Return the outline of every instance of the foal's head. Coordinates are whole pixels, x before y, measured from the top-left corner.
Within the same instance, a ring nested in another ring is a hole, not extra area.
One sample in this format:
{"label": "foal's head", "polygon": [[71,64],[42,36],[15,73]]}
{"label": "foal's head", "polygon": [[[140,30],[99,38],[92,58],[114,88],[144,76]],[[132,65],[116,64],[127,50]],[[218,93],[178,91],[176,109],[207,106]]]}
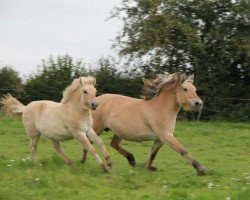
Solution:
{"label": "foal's head", "polygon": [[[185,74],[181,73],[176,73],[170,74],[166,73],[164,74],[159,74],[156,79],[152,80],[144,80],[143,96],[142,97],[146,100],[154,99],[155,98],[159,95],[165,91],[173,93],[176,95],[177,103],[181,106],[186,110],[199,110],[201,107],[203,103],[196,93],[196,89],[193,83],[194,76],[186,76]],[[167,95],[166,98],[168,98]],[[170,93],[165,93],[168,94]]]}
{"label": "foal's head", "polygon": [[96,99],[95,100],[96,95],[96,91],[97,91],[95,87],[94,87],[96,83],[96,79],[93,77],[81,77],[79,78],[81,89],[81,97],[83,101],[84,106],[93,110],[96,110],[98,103]]}
{"label": "foal's head", "polygon": [[98,104],[97,100],[95,99],[96,95],[96,88],[94,87],[96,82],[96,79],[93,77],[89,76],[87,77],[80,77],[76,79],[74,79],[71,85],[66,88],[63,94],[63,98],[61,101],[61,103],[65,103],[70,101],[72,99],[78,99],[78,102],[74,102],[79,104],[85,109],[90,109],[94,110],[97,108]]}

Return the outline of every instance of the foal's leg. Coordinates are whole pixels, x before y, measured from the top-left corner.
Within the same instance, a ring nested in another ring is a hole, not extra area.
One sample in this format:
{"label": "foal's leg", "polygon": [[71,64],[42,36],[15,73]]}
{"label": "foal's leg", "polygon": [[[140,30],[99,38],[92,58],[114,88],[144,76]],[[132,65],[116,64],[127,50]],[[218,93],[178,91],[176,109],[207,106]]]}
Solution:
{"label": "foal's leg", "polygon": [[157,153],[162,146],[164,144],[161,141],[157,140],[155,140],[150,152],[148,156],[148,159],[145,166],[149,171],[156,171],[157,169],[157,168],[152,166],[153,161]]}
{"label": "foal's leg", "polygon": [[61,155],[65,162],[69,165],[73,164],[72,160],[69,158],[63,150],[59,141],[52,141],[53,143],[53,145],[56,151]]}
{"label": "foal's leg", "polygon": [[[93,125],[93,129],[97,135],[100,135],[104,129],[104,126],[100,123],[96,124],[98,123],[94,123]],[[86,161],[88,149],[87,151],[83,146],[83,152],[81,162],[84,163]],[[94,142],[90,141],[91,144],[94,144],[92,143]]]}
{"label": "foal's leg", "polygon": [[40,138],[40,134],[39,134],[35,137],[30,138],[30,143],[32,158],[35,162],[36,163],[38,162],[37,149],[37,145]]}
{"label": "foal's leg", "polygon": [[111,170],[111,168],[103,162],[99,156],[96,152],[95,148],[93,146],[90,142],[86,135],[84,133],[74,134],[75,139],[79,140],[87,151],[90,151],[91,155],[95,158],[96,162],[103,168],[105,172],[110,172]]}
{"label": "foal's leg", "polygon": [[201,165],[198,161],[194,160],[190,154],[188,154],[188,153],[180,143],[174,138],[172,134],[165,134],[165,135],[161,137],[162,142],[166,143],[176,151],[178,152],[190,162],[197,171],[198,173],[198,175],[204,175],[205,173],[205,167]]}
{"label": "foal's leg", "polygon": [[102,153],[104,156],[107,163],[107,165],[111,167],[112,165],[112,161],[107,150],[106,149],[106,148],[101,138],[97,136],[93,129],[90,130],[90,135],[89,135],[94,142],[99,146],[102,152]]}
{"label": "foal's leg", "polygon": [[136,163],[135,159],[133,155],[134,154],[132,154],[124,149],[124,148],[121,147],[120,142],[121,144],[121,139],[115,135],[114,136],[112,140],[110,145],[120,153],[127,158],[128,161],[130,166],[135,167]]}
{"label": "foal's leg", "polygon": [[37,145],[40,138],[40,134],[32,124],[30,124],[25,121],[24,120],[24,124],[25,126],[26,132],[30,140],[31,155],[33,160],[34,160],[35,164],[36,163],[38,162],[37,149]]}

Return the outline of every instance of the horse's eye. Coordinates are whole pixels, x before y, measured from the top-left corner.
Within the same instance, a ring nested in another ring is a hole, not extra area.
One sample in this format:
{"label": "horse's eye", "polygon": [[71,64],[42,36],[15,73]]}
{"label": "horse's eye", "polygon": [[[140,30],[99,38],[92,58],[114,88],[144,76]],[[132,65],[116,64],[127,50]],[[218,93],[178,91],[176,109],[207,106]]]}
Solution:
{"label": "horse's eye", "polygon": [[85,93],[83,94],[87,94],[87,91],[86,90],[82,91]]}
{"label": "horse's eye", "polygon": [[184,91],[187,91],[187,88],[183,88]]}

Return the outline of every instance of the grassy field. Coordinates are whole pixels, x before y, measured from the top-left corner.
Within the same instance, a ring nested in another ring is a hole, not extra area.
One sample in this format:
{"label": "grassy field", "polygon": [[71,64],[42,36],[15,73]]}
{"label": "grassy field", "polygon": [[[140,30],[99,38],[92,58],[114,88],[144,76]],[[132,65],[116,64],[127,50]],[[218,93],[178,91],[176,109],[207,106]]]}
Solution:
{"label": "grassy field", "polygon": [[67,141],[63,143],[64,149],[74,162],[73,166],[69,167],[63,161],[55,152],[50,141],[45,138],[41,138],[38,147],[39,158],[42,164],[36,166],[30,159],[29,141],[20,120],[14,121],[0,116],[0,199],[75,199],[83,199],[90,200],[105,199],[109,200],[116,199],[122,200],[127,199],[141,199],[206,200],[227,200],[231,199],[240,200],[245,200],[250,199],[250,123],[220,123],[216,122],[210,123],[184,122],[178,122],[176,129],[176,136],[179,140],[194,157],[207,167],[207,175],[203,176],[197,176],[195,170],[187,162],[187,161],[167,146],[163,146],[156,158],[155,164],[158,168],[158,172],[148,172],[144,167],[148,152],[151,148],[152,142],[135,143],[131,142],[124,142],[123,146],[135,155],[137,162],[137,168],[130,168],[126,160],[108,145],[112,136],[111,132],[105,133],[101,136],[105,142],[113,160],[113,169],[111,174],[103,173],[101,169],[90,156],[84,165],[80,161],[82,146],[76,141]]}

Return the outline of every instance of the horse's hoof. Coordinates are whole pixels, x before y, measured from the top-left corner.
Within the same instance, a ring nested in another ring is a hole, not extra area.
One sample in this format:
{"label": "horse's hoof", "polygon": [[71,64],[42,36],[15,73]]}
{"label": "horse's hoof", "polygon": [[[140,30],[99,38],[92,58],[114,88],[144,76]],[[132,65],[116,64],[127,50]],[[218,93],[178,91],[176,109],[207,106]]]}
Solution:
{"label": "horse's hoof", "polygon": [[109,165],[104,164],[103,166],[102,164],[102,167],[105,173],[110,173],[111,171],[111,167],[107,166]]}
{"label": "horse's hoof", "polygon": [[157,167],[155,167],[152,166],[147,168],[149,170],[147,171],[153,172],[157,171]]}
{"label": "horse's hoof", "polygon": [[67,163],[70,167],[71,166],[73,165],[73,161],[67,161]]}
{"label": "horse's hoof", "polygon": [[131,161],[130,160],[129,165],[134,168],[135,166],[136,168],[136,162],[135,161]]}
{"label": "horse's hoof", "polygon": [[197,168],[197,172],[199,176],[201,176],[205,175],[205,172],[206,170],[204,166],[201,165]]}
{"label": "horse's hoof", "polygon": [[106,159],[106,163],[111,169],[112,165],[112,161],[113,160],[109,159],[107,161]]}

